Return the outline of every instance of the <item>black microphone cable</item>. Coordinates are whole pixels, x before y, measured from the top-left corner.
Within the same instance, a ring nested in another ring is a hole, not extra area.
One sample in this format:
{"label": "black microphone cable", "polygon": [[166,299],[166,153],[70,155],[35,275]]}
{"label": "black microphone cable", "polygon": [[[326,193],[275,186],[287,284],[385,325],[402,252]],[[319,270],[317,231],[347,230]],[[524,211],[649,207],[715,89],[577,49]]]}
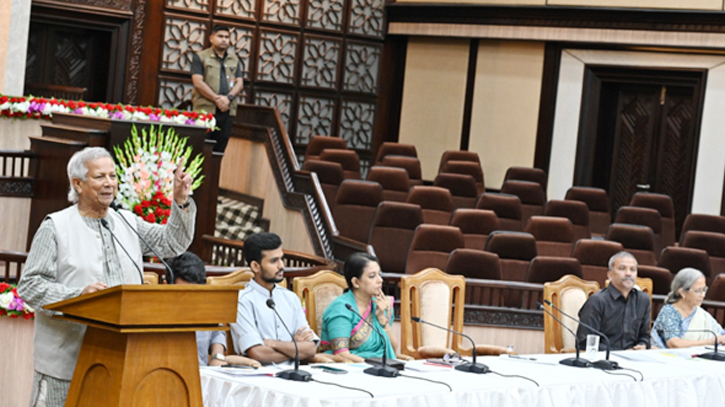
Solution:
{"label": "black microphone cable", "polygon": [[510,378],[518,378],[522,379],[527,380],[533,383],[538,387],[540,387],[539,383],[532,379],[521,375],[508,375],[502,374],[492,370],[489,370],[489,372],[497,375],[501,377]]}
{"label": "black microphone cable", "polygon": [[643,381],[644,379],[642,372],[634,369],[628,368],[621,368],[621,370],[626,370],[638,373],[640,376],[640,381]]}
{"label": "black microphone cable", "polygon": [[444,386],[448,387],[449,391],[453,393],[451,386],[444,382],[434,380],[421,377],[400,374],[397,376],[404,377],[414,379],[416,379],[430,382],[444,385]]}
{"label": "black microphone cable", "polygon": [[141,280],[141,284],[144,284],[143,273],[133,257],[131,256],[112,231],[111,232],[110,226],[105,218],[101,218],[100,221],[103,227],[110,233],[112,237],[118,244],[118,245],[132,262],[139,273]]}
{"label": "black microphone cable", "polygon": [[366,390],[359,388],[347,386],[336,383],[321,381],[310,377],[309,381],[310,381],[322,384],[335,386],[346,389],[351,390],[360,391],[368,394],[371,398],[375,398],[373,394],[370,392]]}
{"label": "black microphone cable", "polygon": [[[608,374],[616,376],[627,376],[631,378],[636,382],[638,381],[633,375],[626,373],[615,373],[612,371],[605,369],[599,369],[602,371]],[[621,369],[616,369],[619,370],[624,370],[624,368],[619,368]]]}

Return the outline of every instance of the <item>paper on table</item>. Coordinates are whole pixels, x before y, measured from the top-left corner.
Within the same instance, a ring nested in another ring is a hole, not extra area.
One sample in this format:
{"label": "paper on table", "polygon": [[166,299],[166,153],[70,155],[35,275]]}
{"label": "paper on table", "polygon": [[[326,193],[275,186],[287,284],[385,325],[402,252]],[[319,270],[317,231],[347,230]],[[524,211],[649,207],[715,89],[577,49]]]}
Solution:
{"label": "paper on table", "polygon": [[431,363],[421,360],[417,360],[406,363],[405,369],[408,370],[420,372],[436,372],[451,371],[453,367],[452,365],[444,365]]}
{"label": "paper on table", "polygon": [[280,369],[271,366],[267,366],[256,369],[232,368],[226,368],[207,366],[202,366],[201,369],[208,370],[232,376],[274,376]]}
{"label": "paper on table", "polygon": [[653,363],[657,363],[664,364],[665,362],[652,357],[647,354],[643,352],[631,351],[616,351],[611,353],[611,355],[627,360],[632,361]]}

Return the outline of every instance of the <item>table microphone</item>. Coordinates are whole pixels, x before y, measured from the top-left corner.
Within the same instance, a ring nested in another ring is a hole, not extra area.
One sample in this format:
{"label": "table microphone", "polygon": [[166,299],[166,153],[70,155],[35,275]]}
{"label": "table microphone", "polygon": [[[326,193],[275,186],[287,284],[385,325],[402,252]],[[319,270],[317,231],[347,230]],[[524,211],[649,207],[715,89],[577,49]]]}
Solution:
{"label": "table microphone", "polygon": [[411,317],[412,321],[429,325],[449,332],[454,334],[459,335],[467,339],[471,342],[472,346],[472,363],[468,364],[462,364],[455,367],[455,369],[460,371],[481,374],[488,373],[490,370],[486,364],[476,363],[477,356],[475,343],[470,336],[432,323],[423,320],[417,317]]}
{"label": "table microphone", "polygon": [[[715,331],[709,330],[688,330],[688,332],[697,332],[710,333],[714,336],[715,340],[714,348],[714,352],[709,352],[697,355],[694,355],[697,357],[710,360],[721,361],[725,361],[725,353],[718,353],[718,346],[717,335]],[[664,333],[666,332],[681,333],[681,330],[671,330],[657,329],[658,336],[664,340]]]}
{"label": "table microphone", "polygon": [[[545,303],[561,313],[563,315],[575,321],[599,335],[605,340],[606,345],[606,349],[605,360],[601,360],[596,362],[592,362],[589,366],[605,370],[611,370],[620,369],[618,362],[609,360],[610,348],[610,340],[606,335],[594,328],[589,325],[582,322],[578,319],[566,313],[559,308],[552,304],[549,300],[545,299],[544,301]],[[578,343],[578,337],[577,340]]]}
{"label": "table microphone", "polygon": [[376,332],[382,338],[384,343],[382,361],[382,365],[378,367],[377,366],[373,366],[364,370],[364,373],[375,376],[386,377],[396,377],[400,374],[397,369],[387,366],[387,352],[388,342],[385,336],[376,328],[353,308],[351,304],[345,304],[346,308],[358,316]]}
{"label": "table microphone", "polygon": [[105,218],[101,218],[100,220],[103,227],[108,230],[112,237],[118,244],[134,265],[138,271],[141,279],[141,284],[145,283],[144,282],[143,273],[142,271],[136,262],[136,260],[131,256],[112,231],[111,232],[110,226]]}
{"label": "table microphone", "polygon": [[297,342],[291,331],[289,330],[284,321],[276,309],[275,301],[271,298],[266,300],[266,305],[273,310],[282,323],[285,329],[290,335],[295,346],[294,368],[277,373],[276,376],[287,380],[298,381],[302,381],[306,382],[311,380],[311,374],[308,372],[299,370],[299,354]]}
{"label": "table microphone", "polygon": [[[148,243],[128,221],[119,211],[119,207],[114,200],[109,207],[113,209],[118,213],[121,218],[129,227],[142,241],[149,249],[159,260],[165,267],[169,273],[172,281],[166,282],[169,284],[175,284],[175,275],[173,271],[166,261],[162,258],[156,250]],[[143,278],[142,281],[143,284]]]}
{"label": "table microphone", "polygon": [[557,321],[560,325],[574,336],[575,340],[576,358],[569,358],[561,360],[559,363],[564,365],[576,367],[589,367],[591,363],[587,360],[583,358],[580,358],[580,351],[579,342],[576,334],[551,312],[545,309],[544,305],[537,301],[537,307],[541,310],[549,315]]}

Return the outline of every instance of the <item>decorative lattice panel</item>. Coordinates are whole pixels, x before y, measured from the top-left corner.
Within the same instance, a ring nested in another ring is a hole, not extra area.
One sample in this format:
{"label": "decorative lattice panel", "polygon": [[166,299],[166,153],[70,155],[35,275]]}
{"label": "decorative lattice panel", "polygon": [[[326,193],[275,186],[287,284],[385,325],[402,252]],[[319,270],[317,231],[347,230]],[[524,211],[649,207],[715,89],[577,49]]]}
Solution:
{"label": "decorative lattice panel", "polygon": [[176,71],[189,72],[191,66],[192,56],[194,52],[198,52],[204,49],[205,39],[207,35],[207,25],[202,21],[197,21],[175,17],[168,17],[165,22],[164,39],[164,44],[162,54],[162,69]]}
{"label": "decorative lattice panel", "polygon": [[341,45],[341,41],[310,36],[305,36],[304,53],[304,57],[302,61],[302,68],[301,85],[320,88],[335,89],[337,82],[337,74],[339,62]]}
{"label": "decorative lattice panel", "polygon": [[298,39],[297,35],[280,32],[264,30],[260,33],[259,48],[259,55],[257,73],[257,79],[261,81],[267,81],[276,83],[293,84],[295,71],[295,59],[298,43]]}
{"label": "decorative lattice panel", "polygon": [[339,136],[345,139],[351,148],[362,150],[371,150],[372,148],[374,122],[376,106],[372,103],[359,102],[355,101],[343,101],[341,111],[339,129]]}
{"label": "decorative lattice panel", "polygon": [[334,100],[303,95],[299,98],[297,134],[295,138],[295,143],[303,144],[307,144],[312,136],[319,135],[332,135],[332,124],[335,107]]}
{"label": "decorative lattice panel", "polygon": [[160,107],[170,109],[179,107],[184,101],[191,99],[191,93],[193,89],[193,85],[189,82],[183,82],[167,79],[162,79],[159,84],[159,94],[158,103]]}
{"label": "decorative lattice panel", "polygon": [[256,14],[256,0],[216,0],[216,13],[221,16],[237,18],[245,18],[254,19]]}

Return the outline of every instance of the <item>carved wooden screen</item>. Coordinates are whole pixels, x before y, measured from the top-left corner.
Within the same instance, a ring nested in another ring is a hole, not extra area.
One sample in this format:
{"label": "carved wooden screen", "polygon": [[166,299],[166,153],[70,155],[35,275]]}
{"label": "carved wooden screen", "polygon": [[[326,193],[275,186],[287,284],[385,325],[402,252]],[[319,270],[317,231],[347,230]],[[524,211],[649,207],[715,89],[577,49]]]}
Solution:
{"label": "carved wooden screen", "polygon": [[208,34],[214,24],[231,26],[232,43],[242,64],[245,83],[243,102],[277,108],[300,156],[313,135],[339,136],[345,139],[350,147],[358,151],[363,161],[367,161],[371,155],[374,123],[377,105],[378,83],[384,25],[383,0],[166,0],[163,15],[163,45],[159,73],[158,104],[164,107],[177,106],[190,98],[192,87],[189,74],[192,53],[208,47]]}

